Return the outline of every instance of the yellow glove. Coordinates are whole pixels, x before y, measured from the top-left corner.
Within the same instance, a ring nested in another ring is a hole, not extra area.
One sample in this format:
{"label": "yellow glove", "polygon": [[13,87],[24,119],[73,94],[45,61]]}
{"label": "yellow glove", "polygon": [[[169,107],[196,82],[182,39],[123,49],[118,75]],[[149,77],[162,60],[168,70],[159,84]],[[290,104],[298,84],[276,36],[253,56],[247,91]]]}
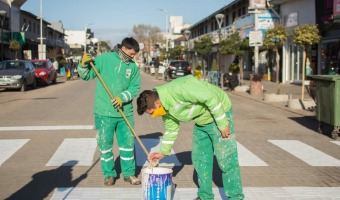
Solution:
{"label": "yellow glove", "polygon": [[122,100],[119,98],[121,97],[115,96],[114,99],[111,100],[113,106],[117,108],[121,108],[122,106]]}
{"label": "yellow glove", "polygon": [[86,53],[84,53],[82,58],[81,65],[84,67],[86,67],[88,63],[92,61],[92,58],[90,54]]}

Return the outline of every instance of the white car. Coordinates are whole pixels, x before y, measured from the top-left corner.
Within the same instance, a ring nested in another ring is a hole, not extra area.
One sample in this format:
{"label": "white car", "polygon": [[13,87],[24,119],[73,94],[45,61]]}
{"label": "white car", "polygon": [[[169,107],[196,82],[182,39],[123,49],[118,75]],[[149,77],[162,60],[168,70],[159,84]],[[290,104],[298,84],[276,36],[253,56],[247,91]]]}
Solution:
{"label": "white car", "polygon": [[[159,72],[159,77],[163,77],[165,69],[165,64],[164,62],[160,62],[159,70],[158,74]],[[154,66],[153,62],[154,64],[153,60],[150,66],[150,72],[153,76],[155,72]]]}

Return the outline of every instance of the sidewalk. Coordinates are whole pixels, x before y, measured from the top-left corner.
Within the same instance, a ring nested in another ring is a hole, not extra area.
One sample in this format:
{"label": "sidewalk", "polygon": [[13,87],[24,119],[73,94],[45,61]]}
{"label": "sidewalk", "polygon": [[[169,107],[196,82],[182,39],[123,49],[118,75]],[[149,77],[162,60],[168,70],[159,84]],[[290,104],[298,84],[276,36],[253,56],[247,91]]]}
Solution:
{"label": "sidewalk", "polygon": [[[294,109],[290,108],[287,106],[288,102],[268,102],[264,101],[263,96],[264,95],[257,96],[249,94],[249,90],[246,92],[232,92],[232,94],[238,95],[250,99],[270,105],[282,109],[304,116],[315,117],[315,112],[310,110],[298,109]],[[300,84],[292,83],[281,83],[280,86],[280,94],[286,94],[292,99],[301,99],[302,87],[301,82]],[[267,81],[262,81],[263,89],[263,94],[276,94],[277,90],[277,85],[275,82]],[[308,100],[313,101],[312,97],[311,97],[306,89],[304,91],[304,100]],[[243,84],[244,86],[248,86],[250,85],[250,81],[248,80],[243,80]]]}

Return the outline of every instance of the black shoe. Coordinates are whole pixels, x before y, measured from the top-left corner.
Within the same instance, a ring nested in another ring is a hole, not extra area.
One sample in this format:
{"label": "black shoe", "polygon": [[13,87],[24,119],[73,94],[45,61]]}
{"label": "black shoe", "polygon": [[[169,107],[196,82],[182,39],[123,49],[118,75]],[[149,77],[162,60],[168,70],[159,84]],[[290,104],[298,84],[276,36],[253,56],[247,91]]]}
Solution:
{"label": "black shoe", "polygon": [[200,197],[198,197],[193,200],[201,200]]}
{"label": "black shoe", "polygon": [[115,178],[110,176],[110,177],[105,178],[104,181],[104,185],[109,186],[110,186],[114,185],[116,180],[115,179]]}

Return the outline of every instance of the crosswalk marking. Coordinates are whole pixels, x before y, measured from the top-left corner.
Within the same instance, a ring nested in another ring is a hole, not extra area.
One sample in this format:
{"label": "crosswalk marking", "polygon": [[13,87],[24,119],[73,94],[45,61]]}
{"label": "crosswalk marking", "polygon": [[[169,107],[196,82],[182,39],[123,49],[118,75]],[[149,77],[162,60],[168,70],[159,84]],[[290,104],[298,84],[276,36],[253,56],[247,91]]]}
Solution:
{"label": "crosswalk marking", "polygon": [[25,144],[30,140],[28,139],[2,139],[4,140],[0,140],[0,166],[9,158],[18,150]]}
{"label": "crosswalk marking", "polygon": [[331,141],[331,142],[340,146],[340,141]]}
{"label": "crosswalk marking", "polygon": [[[148,166],[148,164],[147,157],[145,153],[138,142],[138,141],[135,142],[136,154],[136,160],[137,166]],[[159,165],[160,166],[180,166],[182,165],[179,161],[174,150],[171,150],[171,155],[169,156],[164,157],[164,159],[160,160]],[[149,152],[149,153],[154,152],[159,152],[160,144],[160,139],[141,139],[141,140],[143,144]]]}
{"label": "crosswalk marking", "polygon": [[24,131],[41,130],[90,130],[94,129],[94,126],[92,125],[64,125],[62,126],[25,126],[7,127],[0,127],[0,131]]}
{"label": "crosswalk marking", "polygon": [[[66,138],[58,148],[46,165],[47,166],[63,166],[68,165],[87,166],[91,166],[93,162],[93,155],[94,155],[97,144],[95,138]],[[74,161],[75,162],[70,162],[70,161]]]}
{"label": "crosswalk marking", "polygon": [[319,150],[312,147],[306,144],[296,140],[268,140],[268,141],[284,150],[312,166],[340,166],[340,161],[337,159],[324,153]]}
{"label": "crosswalk marking", "polygon": [[[275,199],[280,199],[284,200],[289,199],[302,199],[306,200],[325,199],[333,200],[340,198],[340,187],[244,187],[243,190],[245,196],[245,200],[262,200],[266,199],[270,200]],[[112,187],[108,188],[98,187],[78,187],[76,188],[56,188],[53,193],[51,200],[70,199],[95,200],[107,199],[120,200],[131,200],[142,199],[143,191],[141,187],[137,188],[122,188]],[[182,200],[193,199],[197,197],[197,188],[176,188],[173,194],[173,200]],[[224,188],[218,188],[214,187],[213,192],[215,196],[215,200],[228,200],[222,189]]]}
{"label": "crosswalk marking", "polygon": [[250,151],[241,144],[239,143],[237,143],[238,152],[239,162],[240,166],[268,166],[268,164],[266,163]]}

